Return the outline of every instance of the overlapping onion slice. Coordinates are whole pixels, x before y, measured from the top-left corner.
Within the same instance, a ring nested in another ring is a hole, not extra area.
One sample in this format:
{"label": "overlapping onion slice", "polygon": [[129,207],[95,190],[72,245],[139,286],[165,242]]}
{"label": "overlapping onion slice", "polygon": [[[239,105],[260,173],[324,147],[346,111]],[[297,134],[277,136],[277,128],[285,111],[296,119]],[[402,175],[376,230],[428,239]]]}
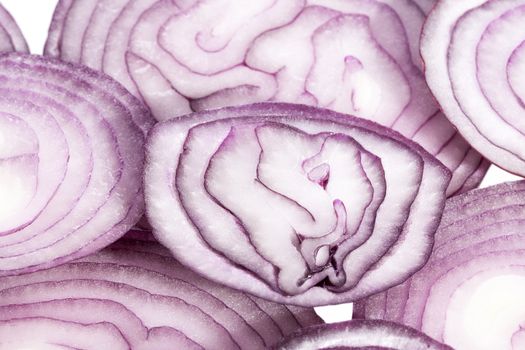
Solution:
{"label": "overlapping onion slice", "polygon": [[523,328],[525,320],[523,300],[525,289],[525,247],[524,243],[525,203],[525,181],[499,185],[465,194],[448,201],[441,226],[438,230],[433,254],[426,266],[404,283],[383,293],[371,297],[357,304],[356,315],[361,317],[385,319],[404,323],[452,346],[457,350],[520,349],[524,348],[525,332]]}
{"label": "overlapping onion slice", "polygon": [[426,64],[426,77],[429,85],[448,118],[469,142],[475,148],[487,158],[499,166],[516,174],[525,175],[525,124],[523,120],[525,92],[525,85],[522,78],[525,73],[525,30],[523,26],[525,19],[525,0],[502,0],[498,1],[470,0],[464,1],[446,0],[439,2],[430,16],[423,32],[421,53]]}
{"label": "overlapping onion slice", "polygon": [[256,1],[234,0],[187,0],[169,1],[147,0],[61,0],[57,6],[46,49],[46,54],[81,63],[108,73],[145,101],[158,120],[205,109],[265,101],[300,103],[323,107],[369,119],[393,128],[421,145],[454,172],[447,195],[456,194],[478,186],[489,165],[456,131],[439,110],[424,80],[419,53],[419,39],[426,11],[430,10],[434,0],[262,0]]}
{"label": "overlapping onion slice", "polygon": [[143,194],[141,181],[143,169],[145,132],[152,126],[153,120],[145,106],[111,78],[90,69],[49,58],[13,53],[0,55],[0,276],[28,272],[59,264],[88,254],[106,246],[129,230],[140,218],[144,210]]}
{"label": "overlapping onion slice", "polygon": [[322,322],[313,310],[271,303],[213,283],[184,268],[172,258],[167,250],[156,243],[126,239],[118,242],[102,251],[79,260],[56,267],[20,276],[0,278],[0,349],[40,348],[59,344],[65,348],[86,349],[149,349],[153,350],[192,349],[263,349],[276,343],[284,336],[301,327],[314,325]]}
{"label": "overlapping onion slice", "polygon": [[297,331],[279,344],[273,348],[277,350],[394,350],[452,350],[451,348],[434,340],[426,335],[411,328],[397,323],[375,320],[353,320],[346,322],[313,326],[303,329]]}
{"label": "overlapping onion slice", "polygon": [[16,22],[9,12],[0,4],[0,52],[9,52],[13,51],[24,52],[29,52],[29,49],[25,39],[21,31]]}
{"label": "overlapping onion slice", "polygon": [[437,2],[439,0],[413,0],[426,15],[428,15],[433,8]]}
{"label": "overlapping onion slice", "polygon": [[416,144],[389,129],[368,121],[317,108],[296,105],[264,103],[198,113],[158,123],[150,133],[146,154],[145,189],[148,218],[158,239],[183,263],[209,278],[267,299],[300,305],[317,305],[347,302],[387,288],[404,280],[426,262],[443,207],[450,174],[445,167]]}

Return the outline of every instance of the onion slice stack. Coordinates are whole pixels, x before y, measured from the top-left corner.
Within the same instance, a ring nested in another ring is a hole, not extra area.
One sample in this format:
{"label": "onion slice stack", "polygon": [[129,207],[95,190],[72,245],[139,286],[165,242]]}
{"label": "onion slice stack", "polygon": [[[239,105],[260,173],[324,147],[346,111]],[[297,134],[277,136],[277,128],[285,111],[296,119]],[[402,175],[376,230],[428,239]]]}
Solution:
{"label": "onion slice stack", "polygon": [[110,244],[130,229],[140,218],[144,211],[143,191],[141,182],[144,165],[144,148],[145,133],[154,123],[145,106],[111,78],[87,68],[53,59],[15,53],[0,55],[0,199],[0,276],[24,273],[56,265],[89,254]]}
{"label": "onion slice stack", "polygon": [[465,1],[445,0],[439,2],[429,17],[423,32],[421,44],[421,52],[425,62],[427,82],[447,117],[458,129],[471,145],[496,165],[516,174],[525,175],[525,123],[523,117],[525,110],[525,86],[523,78],[525,71],[525,0],[505,0],[497,1],[469,0]]}
{"label": "onion slice stack", "polygon": [[326,324],[309,327],[298,331],[293,334],[272,349],[276,350],[451,350],[453,349],[434,340],[426,335],[408,327],[395,323],[385,321],[371,320],[354,320],[345,322],[332,324]]}
{"label": "onion slice stack", "polygon": [[25,39],[21,31],[16,22],[9,12],[0,4],[0,52],[9,52],[13,51],[22,52],[29,52],[29,49]]}
{"label": "onion slice stack", "polygon": [[261,0],[187,0],[169,1],[147,0],[61,0],[56,9],[45,51],[47,55],[84,64],[107,73],[119,81],[149,106],[156,119],[161,120],[199,110],[266,101],[297,103],[318,106],[368,119],[392,128],[420,144],[454,172],[447,192],[449,196],[474,188],[479,184],[489,165],[462,137],[439,110],[425,82],[419,50],[419,39],[426,13],[433,4],[433,0]]}
{"label": "onion slice stack", "polygon": [[299,328],[314,325],[322,322],[312,309],[285,306],[261,300],[208,281],[184,268],[172,258],[167,250],[156,243],[128,240],[116,243],[103,251],[61,266],[21,276],[4,277],[0,279],[0,349],[41,348],[60,344],[63,348],[86,349],[125,349],[171,350],[176,349],[264,349]]}
{"label": "onion slice stack", "polygon": [[443,207],[450,174],[444,166],[419,146],[389,129],[368,121],[317,108],[296,105],[264,103],[192,114],[156,124],[148,136],[145,187],[148,218],[157,239],[172,251],[177,259],[201,274],[216,281],[274,301],[307,306],[348,302],[385,289],[401,282],[422,266],[428,257]]}
{"label": "onion slice stack", "polygon": [[525,345],[524,317],[525,269],[525,181],[503,184],[458,196],[448,201],[441,225],[436,235],[434,251],[425,267],[404,283],[389,290],[359,302],[355,308],[357,317],[376,318],[401,322],[424,332],[437,340],[445,342],[458,350],[523,349]]}

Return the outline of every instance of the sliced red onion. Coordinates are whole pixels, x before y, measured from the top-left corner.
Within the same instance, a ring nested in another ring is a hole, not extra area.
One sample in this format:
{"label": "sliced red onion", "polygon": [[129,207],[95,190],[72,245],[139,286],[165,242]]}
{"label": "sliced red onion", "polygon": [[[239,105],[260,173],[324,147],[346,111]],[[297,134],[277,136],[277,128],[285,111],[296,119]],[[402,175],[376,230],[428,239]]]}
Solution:
{"label": "sliced red onion", "polygon": [[439,110],[424,80],[419,50],[419,39],[425,17],[435,0],[265,0],[254,2],[239,0],[187,0],[169,1],[147,0],[60,0],[50,30],[46,54],[81,63],[108,73],[146,103],[158,121],[204,109],[266,101],[290,102],[324,107],[365,118],[393,128],[421,145],[449,168],[454,173],[447,192],[452,195],[477,187],[489,165],[457,132]]}
{"label": "sliced red onion", "polygon": [[431,89],[446,115],[473,147],[497,165],[511,172],[525,176],[525,124],[522,119],[525,109],[523,103],[525,96],[524,84],[521,78],[525,72],[525,31],[522,24],[525,19],[525,1],[521,0],[484,1],[480,0],[459,1],[447,0],[439,2],[429,17],[422,36],[421,50],[426,66],[426,78]]}
{"label": "sliced red onion", "polygon": [[138,225],[132,230],[126,233],[121,239],[127,239],[143,241],[150,242],[156,242],[156,241],[153,235],[150,231],[142,229]]}
{"label": "sliced red onion", "polygon": [[428,15],[433,8],[437,2],[439,0],[413,0],[425,14]]}
{"label": "sliced red onion", "polygon": [[[322,322],[312,309],[294,308],[292,312],[287,306],[261,300],[211,282],[184,268],[171,257],[166,249],[155,243],[127,239],[119,242],[107,249],[78,261],[21,276],[0,278],[0,335],[3,329],[12,329],[7,341],[14,346],[38,347],[45,344],[60,344],[79,349],[90,349],[103,344],[113,349],[264,349],[301,327],[314,325]],[[26,337],[34,328],[36,332],[36,337]],[[0,349],[4,344],[4,337],[0,337]]]}
{"label": "sliced red onion", "polygon": [[156,236],[181,262],[207,277],[234,288],[274,301],[307,306],[348,302],[385,289],[401,282],[422,266],[427,259],[443,206],[450,173],[438,161],[416,144],[389,129],[368,121],[317,108],[294,105],[265,103],[198,113],[157,124],[148,137],[145,188],[148,218]]}
{"label": "sliced red onion", "polygon": [[385,319],[404,323],[452,346],[458,350],[523,349],[525,337],[523,307],[525,253],[524,237],[525,209],[525,181],[500,185],[464,194],[448,201],[442,223],[436,235],[434,250],[427,265],[403,284],[358,303],[356,315],[360,317]]}
{"label": "sliced red onion", "polygon": [[438,342],[424,334],[409,327],[399,324],[391,322],[374,320],[354,320],[346,322],[313,326],[297,331],[273,348],[277,350],[394,350],[452,350],[452,348]]}
{"label": "sliced red onion", "polygon": [[24,52],[29,52],[29,49],[25,39],[21,31],[16,22],[9,12],[0,4],[0,52],[9,52],[13,51]]}
{"label": "sliced red onion", "polygon": [[120,237],[139,220],[144,210],[141,179],[143,170],[145,133],[152,125],[153,120],[145,107],[114,80],[90,69],[52,59],[22,54],[5,54],[0,57],[0,196],[4,199],[0,205],[0,276],[24,273],[60,264],[91,253],[106,246]]}

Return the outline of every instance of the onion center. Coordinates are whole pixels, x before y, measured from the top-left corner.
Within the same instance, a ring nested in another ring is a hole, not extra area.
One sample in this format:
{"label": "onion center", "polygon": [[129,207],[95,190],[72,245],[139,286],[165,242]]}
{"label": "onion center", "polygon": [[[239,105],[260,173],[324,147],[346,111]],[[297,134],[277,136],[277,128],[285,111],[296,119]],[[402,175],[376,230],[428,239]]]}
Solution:
{"label": "onion center", "polygon": [[13,215],[22,210],[29,204],[36,190],[37,182],[38,159],[36,155],[38,148],[36,138],[33,132],[25,122],[13,116],[6,114],[0,114],[0,197],[2,200],[0,203],[0,223],[8,219]]}
{"label": "onion center", "polygon": [[[30,201],[33,195],[33,190],[36,186],[36,177],[29,174],[25,174],[23,171],[26,167],[22,164],[11,165],[12,162],[0,160],[0,198],[5,199],[0,202],[0,222],[8,219],[14,214],[23,209]],[[12,171],[14,167],[17,171]],[[31,167],[32,164],[26,164]]]}
{"label": "onion center", "polygon": [[[525,323],[525,300],[523,296],[525,292],[525,276],[509,272],[499,276],[493,270],[488,277],[486,273],[477,275],[459,287],[452,296],[448,310],[443,339],[448,344],[458,349],[477,349],[482,350],[487,349],[516,350],[525,348],[525,331],[522,327]],[[483,337],[478,336],[483,333]]]}

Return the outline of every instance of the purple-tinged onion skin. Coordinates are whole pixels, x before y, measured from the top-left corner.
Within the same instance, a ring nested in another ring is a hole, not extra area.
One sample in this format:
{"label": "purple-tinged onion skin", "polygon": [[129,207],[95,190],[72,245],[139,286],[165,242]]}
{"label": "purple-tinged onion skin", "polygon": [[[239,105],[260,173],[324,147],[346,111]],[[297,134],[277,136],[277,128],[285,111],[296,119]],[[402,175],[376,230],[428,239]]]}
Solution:
{"label": "purple-tinged onion skin", "polygon": [[65,63],[55,59],[16,53],[0,55],[0,139],[3,145],[0,151],[1,182],[0,191],[10,201],[4,201],[0,209],[0,276],[20,274],[58,265],[92,253],[110,244],[128,231],[140,219],[144,211],[142,180],[145,135],[154,122],[145,106],[110,77],[77,64]]}
{"label": "purple-tinged onion skin", "polygon": [[158,123],[148,135],[145,186],[148,219],[154,230],[155,238],[168,248],[179,261],[212,280],[276,302],[308,306],[342,303],[356,300],[399,283],[407,278],[425,263],[433,243],[433,234],[439,224],[450,174],[444,166],[419,146],[391,130],[369,121],[321,109],[299,105],[262,103],[198,113]]}
{"label": "purple-tinged onion skin", "polygon": [[450,347],[440,343],[420,332],[412,328],[396,323],[386,321],[372,320],[353,320],[345,322],[313,326],[297,331],[272,349],[277,350],[316,350],[320,349],[325,350],[333,350],[337,349],[348,350],[453,350]]}
{"label": "purple-tinged onion skin", "polygon": [[381,319],[404,323],[460,350],[477,349],[520,349],[523,345],[523,334],[520,327],[523,322],[522,303],[525,256],[524,236],[525,208],[525,181],[520,181],[472,191],[448,200],[440,227],[437,232],[433,252],[427,264],[409,279],[398,286],[360,301],[356,305],[355,317],[371,319]]}
{"label": "purple-tinged onion skin", "polygon": [[419,51],[421,33],[426,16],[436,0],[261,0],[254,2],[239,0],[185,0],[169,1],[147,0],[59,0],[50,29],[45,54],[68,61],[77,62],[107,73],[120,82],[131,92],[145,102],[159,121],[197,111],[266,101],[306,104],[358,116],[392,128],[421,145],[452,171],[453,177],[447,190],[448,197],[478,187],[490,164],[466,142],[440,111],[424,79],[423,66]]}
{"label": "purple-tinged onion skin", "polygon": [[520,0],[512,1],[464,1],[444,0],[437,3],[425,24],[421,40],[421,52],[425,65],[425,73],[428,84],[446,116],[472,146],[486,158],[503,169],[519,175],[525,175],[525,140],[524,136],[525,126],[523,122],[525,91],[522,77],[525,72],[525,60],[524,49],[525,31],[522,24],[525,19],[525,1]]}
{"label": "purple-tinged onion skin", "polygon": [[[0,278],[0,334],[12,330],[11,334],[0,337],[0,349],[7,345],[34,348],[53,343],[80,349],[89,349],[103,345],[115,349],[203,349],[264,349],[275,344],[285,336],[300,328],[323,323],[312,309],[290,307],[261,300],[211,282],[184,268],[170,256],[168,251],[157,243],[141,241],[126,238],[97,253],[64,265],[24,275]],[[26,337],[31,331],[35,332],[33,338]]]}

